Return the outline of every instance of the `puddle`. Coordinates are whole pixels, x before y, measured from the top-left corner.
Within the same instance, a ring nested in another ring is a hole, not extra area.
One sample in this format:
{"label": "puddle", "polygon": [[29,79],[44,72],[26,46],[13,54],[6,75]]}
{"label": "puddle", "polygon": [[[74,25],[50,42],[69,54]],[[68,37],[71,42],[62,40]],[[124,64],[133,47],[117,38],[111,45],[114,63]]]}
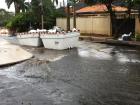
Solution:
{"label": "puddle", "polygon": [[68,55],[61,55],[59,56],[48,60],[51,62],[57,61],[60,60],[66,56]]}
{"label": "puddle", "polygon": [[78,54],[82,57],[87,57],[88,58],[93,57],[97,59],[110,60],[111,60],[112,57],[110,53],[108,52],[100,51],[93,49],[89,50],[78,50]]}
{"label": "puddle", "polygon": [[130,56],[127,56],[123,54],[119,53],[118,55],[117,53],[117,60],[122,63],[140,63],[140,60],[135,58],[131,58]]}

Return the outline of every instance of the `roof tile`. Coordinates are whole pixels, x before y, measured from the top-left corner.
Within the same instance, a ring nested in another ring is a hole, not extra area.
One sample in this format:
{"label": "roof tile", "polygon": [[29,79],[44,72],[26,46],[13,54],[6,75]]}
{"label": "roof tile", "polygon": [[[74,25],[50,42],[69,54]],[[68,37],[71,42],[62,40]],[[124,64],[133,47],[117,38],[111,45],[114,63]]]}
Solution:
{"label": "roof tile", "polygon": [[[104,12],[108,11],[108,10],[105,4],[96,4],[96,5],[85,7],[81,9],[76,11],[76,13],[80,13],[93,12]],[[125,7],[117,6],[112,6],[113,11],[117,11],[118,13],[118,11],[123,12],[121,11],[125,11],[129,10]]]}

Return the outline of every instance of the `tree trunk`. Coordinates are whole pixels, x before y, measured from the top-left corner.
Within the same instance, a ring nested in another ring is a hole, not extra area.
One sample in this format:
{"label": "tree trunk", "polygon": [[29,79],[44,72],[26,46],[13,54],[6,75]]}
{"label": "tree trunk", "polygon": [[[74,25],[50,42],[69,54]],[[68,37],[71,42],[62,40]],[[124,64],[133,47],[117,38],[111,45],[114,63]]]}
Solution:
{"label": "tree trunk", "polygon": [[112,4],[112,0],[108,0],[108,3],[107,1],[106,6],[109,12],[110,16],[110,26],[111,32],[110,30],[110,35],[112,35],[112,27],[113,19],[114,15],[113,17],[112,5],[110,4]]}
{"label": "tree trunk", "polygon": [[43,1],[41,0],[41,28],[44,29],[44,16],[43,13],[44,15],[43,8]]}
{"label": "tree trunk", "polygon": [[140,23],[140,6],[139,8],[139,16],[138,14],[139,21]]}
{"label": "tree trunk", "polygon": [[16,16],[19,12],[20,14],[20,5],[18,3],[14,2],[15,10],[15,14]]}
{"label": "tree trunk", "polygon": [[73,28],[76,28],[76,13],[75,6],[75,2],[74,0],[73,11]]}
{"label": "tree trunk", "polygon": [[131,13],[132,3],[133,1],[132,0],[128,0],[128,18],[131,18]]}
{"label": "tree trunk", "polygon": [[70,7],[68,2],[67,7],[67,31],[70,31]]}

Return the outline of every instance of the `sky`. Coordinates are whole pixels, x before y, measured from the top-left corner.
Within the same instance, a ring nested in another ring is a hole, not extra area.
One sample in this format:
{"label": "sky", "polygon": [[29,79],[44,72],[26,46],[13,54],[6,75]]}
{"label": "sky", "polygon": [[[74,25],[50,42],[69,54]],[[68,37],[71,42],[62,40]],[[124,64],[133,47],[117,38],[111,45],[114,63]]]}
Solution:
{"label": "sky", "polygon": [[9,9],[8,9],[6,4],[5,1],[6,0],[1,0],[0,3],[0,8],[6,9],[7,10],[11,12],[14,12],[14,6],[13,3]]}
{"label": "sky", "polygon": [[[6,0],[1,0],[0,3],[0,8],[6,9],[7,11],[14,12],[15,10],[14,11],[14,6],[13,3],[9,9],[8,9],[6,4],[5,1]],[[61,1],[62,3],[63,1],[63,0],[58,0],[59,2],[59,6]],[[29,0],[25,0],[27,1]],[[67,0],[65,0],[65,1],[66,1]]]}

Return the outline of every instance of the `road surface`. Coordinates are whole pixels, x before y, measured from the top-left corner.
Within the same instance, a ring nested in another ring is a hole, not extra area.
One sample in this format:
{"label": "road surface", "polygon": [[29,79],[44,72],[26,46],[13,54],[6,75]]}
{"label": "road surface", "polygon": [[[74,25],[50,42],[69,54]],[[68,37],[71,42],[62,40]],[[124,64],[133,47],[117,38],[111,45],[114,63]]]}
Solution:
{"label": "road surface", "polygon": [[29,51],[35,55],[35,57],[27,61],[5,67],[0,67],[0,105],[140,105],[140,48],[121,46],[114,46],[103,44],[81,41],[79,46],[77,49],[67,50],[61,51],[49,50],[42,48],[26,47],[22,47],[28,51]]}

